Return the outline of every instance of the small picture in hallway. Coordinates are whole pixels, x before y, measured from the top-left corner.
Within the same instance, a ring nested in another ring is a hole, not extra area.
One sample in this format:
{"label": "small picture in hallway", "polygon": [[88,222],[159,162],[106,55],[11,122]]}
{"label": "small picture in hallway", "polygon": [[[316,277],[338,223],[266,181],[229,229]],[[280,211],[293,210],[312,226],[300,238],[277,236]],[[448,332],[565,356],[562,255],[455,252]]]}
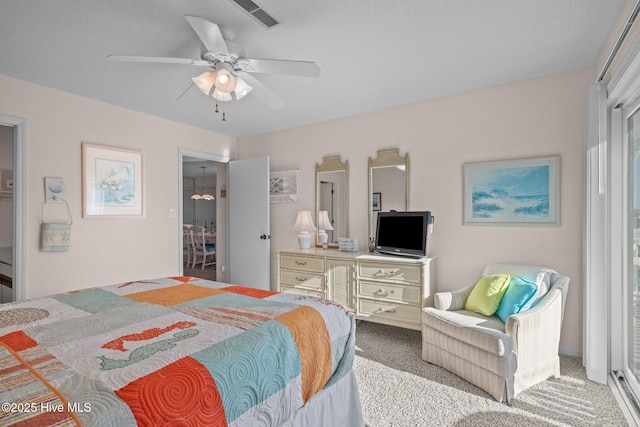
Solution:
{"label": "small picture in hallway", "polygon": [[559,157],[551,157],[465,164],[464,169],[464,224],[471,225],[493,224],[500,225],[556,225],[560,224],[559,207]]}
{"label": "small picture in hallway", "polygon": [[83,191],[83,217],[141,217],[143,213],[143,189],[142,152],[119,148],[82,143]]}
{"label": "small picture in hallway", "polygon": [[0,192],[5,193],[12,193],[13,189],[13,171],[11,170],[1,170],[1,175]]}
{"label": "small picture in hallway", "polygon": [[375,211],[381,211],[381,193],[373,193],[372,196],[372,210]]}

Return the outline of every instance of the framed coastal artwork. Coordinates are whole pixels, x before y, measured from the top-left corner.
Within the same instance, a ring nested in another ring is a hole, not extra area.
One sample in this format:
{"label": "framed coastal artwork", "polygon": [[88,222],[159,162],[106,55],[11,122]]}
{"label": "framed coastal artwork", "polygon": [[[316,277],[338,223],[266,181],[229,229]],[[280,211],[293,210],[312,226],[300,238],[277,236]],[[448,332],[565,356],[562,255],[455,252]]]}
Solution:
{"label": "framed coastal artwork", "polygon": [[82,172],[83,218],[128,217],[144,217],[143,170],[143,152],[128,149],[82,143]]}
{"label": "framed coastal artwork", "polygon": [[560,225],[560,201],[559,196],[560,176],[559,172],[560,162],[559,156],[548,157],[464,164],[464,225]]}

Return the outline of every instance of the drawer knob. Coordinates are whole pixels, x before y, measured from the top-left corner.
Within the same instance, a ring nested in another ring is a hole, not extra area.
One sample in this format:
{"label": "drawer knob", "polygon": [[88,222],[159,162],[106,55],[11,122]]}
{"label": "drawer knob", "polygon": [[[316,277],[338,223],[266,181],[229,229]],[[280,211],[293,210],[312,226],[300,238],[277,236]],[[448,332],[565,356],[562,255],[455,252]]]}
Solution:
{"label": "drawer knob", "polygon": [[296,277],[296,280],[299,282],[305,282],[306,280],[307,279],[303,278]]}
{"label": "drawer knob", "polygon": [[389,293],[385,291],[381,288],[374,292],[374,295],[379,296],[387,296],[388,294]]}
{"label": "drawer knob", "polygon": [[295,262],[296,265],[305,266],[307,265],[307,262],[306,261],[302,262],[297,260]]}
{"label": "drawer knob", "polygon": [[386,273],[381,269],[374,274],[374,276],[388,277],[389,275],[389,273]]}
{"label": "drawer knob", "polygon": [[396,309],[394,308],[382,309],[384,308],[380,307],[378,309],[373,312],[376,313],[388,313],[392,314],[396,313]]}
{"label": "drawer knob", "polygon": [[374,276],[383,277],[392,277],[399,274],[399,271],[397,270],[391,270],[387,272],[381,269],[379,269],[374,275]]}

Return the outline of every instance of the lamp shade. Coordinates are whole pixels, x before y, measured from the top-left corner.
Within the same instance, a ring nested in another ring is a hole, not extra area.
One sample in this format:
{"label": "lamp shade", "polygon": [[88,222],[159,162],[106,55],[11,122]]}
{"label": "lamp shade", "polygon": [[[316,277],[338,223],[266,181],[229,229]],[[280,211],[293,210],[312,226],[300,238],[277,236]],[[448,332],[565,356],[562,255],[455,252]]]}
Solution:
{"label": "lamp shade", "polygon": [[231,92],[235,89],[236,85],[236,78],[230,72],[225,69],[220,69],[216,75],[215,84],[216,90],[227,94]]}
{"label": "lamp shade", "polygon": [[334,230],[331,224],[331,222],[328,215],[328,211],[320,211],[318,217],[318,229],[321,230]]}
{"label": "lamp shade", "polygon": [[303,231],[307,232],[312,231],[316,231],[317,229],[314,224],[312,219],[311,212],[308,210],[298,212],[296,221],[293,228],[296,231]]}
{"label": "lamp shade", "polygon": [[296,221],[293,228],[294,230],[299,231],[298,238],[299,247],[302,249],[309,249],[311,245],[311,236],[308,231],[315,231],[317,230],[313,222],[310,210],[306,210],[304,211],[300,211],[298,212]]}
{"label": "lamp shade", "polygon": [[253,88],[246,83],[245,81],[240,78],[236,78],[236,86],[234,90],[235,95],[237,100],[241,99],[252,91]]}
{"label": "lamp shade", "polygon": [[225,93],[220,91],[216,88],[212,93],[212,97],[218,101],[224,101],[226,102],[231,100],[232,98],[230,94],[229,93]]}
{"label": "lamp shade", "polygon": [[197,87],[204,93],[208,96],[211,90],[215,83],[216,78],[216,74],[211,71],[207,71],[196,77],[193,77],[192,80]]}

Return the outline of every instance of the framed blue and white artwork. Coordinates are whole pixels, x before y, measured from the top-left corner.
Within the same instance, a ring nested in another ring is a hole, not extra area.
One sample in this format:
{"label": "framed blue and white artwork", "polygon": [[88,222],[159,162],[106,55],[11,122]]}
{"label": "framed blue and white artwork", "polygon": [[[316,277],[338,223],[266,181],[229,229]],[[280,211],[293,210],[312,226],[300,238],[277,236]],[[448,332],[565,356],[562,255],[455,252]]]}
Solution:
{"label": "framed blue and white artwork", "polygon": [[560,225],[560,201],[559,197],[560,181],[559,167],[560,161],[559,156],[549,157],[464,164],[464,225]]}
{"label": "framed blue and white artwork", "polygon": [[123,148],[102,146],[93,144],[82,143],[82,152],[83,217],[144,217],[143,200],[143,157],[142,152]]}

